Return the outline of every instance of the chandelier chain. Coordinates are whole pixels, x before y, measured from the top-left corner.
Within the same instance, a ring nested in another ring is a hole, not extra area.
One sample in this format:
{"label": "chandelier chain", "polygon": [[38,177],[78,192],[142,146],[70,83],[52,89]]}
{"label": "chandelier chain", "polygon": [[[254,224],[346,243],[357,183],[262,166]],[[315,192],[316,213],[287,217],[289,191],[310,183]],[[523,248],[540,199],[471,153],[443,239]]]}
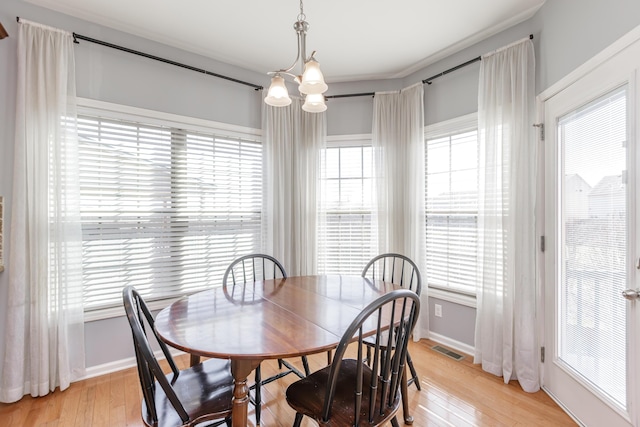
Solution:
{"label": "chandelier chain", "polygon": [[298,21],[306,21],[306,15],[304,14],[303,7],[303,0],[300,0],[300,12],[297,18]]}

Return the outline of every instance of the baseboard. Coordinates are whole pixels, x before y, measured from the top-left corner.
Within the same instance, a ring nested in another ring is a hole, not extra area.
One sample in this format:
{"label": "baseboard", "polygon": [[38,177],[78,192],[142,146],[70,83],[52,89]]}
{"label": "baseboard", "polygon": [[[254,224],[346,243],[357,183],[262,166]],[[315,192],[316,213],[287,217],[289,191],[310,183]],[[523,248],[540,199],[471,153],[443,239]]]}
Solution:
{"label": "baseboard", "polygon": [[442,345],[466,354],[473,356],[475,351],[474,347],[469,345],[439,334],[431,332],[429,332],[429,339]]}
{"label": "baseboard", "polygon": [[86,372],[85,376],[77,379],[76,381],[80,381],[108,374],[136,366],[136,360],[134,356],[129,358],[123,359],[112,362],[107,363],[86,368]]}
{"label": "baseboard", "polygon": [[[87,368],[84,376],[75,380],[76,381],[80,381],[96,377],[98,376],[110,374],[122,370],[134,367],[137,365],[135,357],[127,358]],[[429,339],[440,344],[469,355],[474,355],[474,347],[439,334],[431,332],[429,332]],[[178,350],[170,349],[172,356],[177,356],[184,353]],[[155,356],[159,359],[163,359],[161,351],[157,351]]]}
{"label": "baseboard", "polygon": [[[134,367],[137,365],[135,357],[127,358],[107,363],[86,368],[86,372],[84,376],[75,380],[74,382],[109,374],[122,370]],[[171,356],[175,357],[184,353],[178,350],[170,349]],[[155,351],[156,359],[160,360],[164,359],[164,357],[161,350]]]}

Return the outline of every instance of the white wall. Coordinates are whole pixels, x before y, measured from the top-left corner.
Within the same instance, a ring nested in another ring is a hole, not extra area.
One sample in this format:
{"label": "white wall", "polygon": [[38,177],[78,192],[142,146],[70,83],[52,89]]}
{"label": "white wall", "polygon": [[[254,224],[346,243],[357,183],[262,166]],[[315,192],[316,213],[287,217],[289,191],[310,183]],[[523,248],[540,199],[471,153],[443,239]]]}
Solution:
{"label": "white wall", "polygon": [[[78,96],[256,128],[260,128],[261,93],[240,85],[86,42],[76,46]],[[533,33],[535,37],[538,76],[537,87],[539,93],[640,23],[640,2],[635,0],[548,0],[542,9],[530,20],[479,43],[401,80],[332,84],[329,94],[359,93],[402,88]],[[19,0],[3,0],[0,4],[0,20],[12,37],[0,41],[0,194],[6,197],[6,211],[10,213],[11,201],[16,73],[15,64],[17,31],[16,16],[128,47],[262,85],[268,85],[268,76],[240,69],[189,53],[43,9]],[[430,124],[476,111],[478,68],[477,63],[438,79],[425,88],[425,121]],[[126,322],[121,318],[86,323],[87,363],[89,367],[131,356],[131,339]],[[330,99],[327,121],[329,135],[371,133],[372,97]],[[434,332],[468,345],[473,345],[474,312],[472,308],[440,301],[444,306],[444,314],[454,321],[433,322]],[[6,307],[7,269],[0,276],[0,331],[4,330]],[[3,365],[4,339],[0,333],[0,370]],[[11,247],[5,249],[5,257],[10,253]]]}

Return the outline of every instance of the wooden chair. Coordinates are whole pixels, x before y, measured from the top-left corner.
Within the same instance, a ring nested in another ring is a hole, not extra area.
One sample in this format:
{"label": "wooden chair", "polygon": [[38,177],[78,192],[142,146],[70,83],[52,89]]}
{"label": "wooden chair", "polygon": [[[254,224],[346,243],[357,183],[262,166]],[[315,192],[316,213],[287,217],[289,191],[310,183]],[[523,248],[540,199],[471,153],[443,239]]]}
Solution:
{"label": "wooden chair", "polygon": [[[400,403],[400,392],[401,374],[404,370],[408,342],[419,311],[420,303],[419,297],[416,293],[406,289],[399,289],[386,294],[370,304],[355,318],[343,335],[330,365],[292,384],[287,388],[286,395],[287,402],[296,412],[294,427],[299,427],[304,416],[310,417],[323,427],[350,426],[380,426],[389,421],[395,427],[399,427],[396,416]],[[370,330],[375,326],[375,342],[371,368],[365,361],[364,351],[366,345],[363,330]],[[356,359],[345,359],[348,346],[349,352],[357,355]],[[387,334],[383,331],[394,331]]]}
{"label": "wooden chair", "polygon": [[[399,285],[416,293],[420,297],[422,283],[419,270],[414,262],[409,258],[403,255],[395,253],[385,253],[375,257],[363,268],[362,277],[369,278],[373,280],[381,280]],[[419,378],[412,362],[411,356],[407,352],[407,365],[412,376],[407,380],[405,371],[402,376],[405,380],[401,386],[403,406],[403,413],[405,424],[413,424],[413,418],[410,413],[407,387],[413,383],[419,391],[421,388]],[[374,344],[370,338],[367,342],[370,346]]]}
{"label": "wooden chair", "polygon": [[[233,261],[226,270],[223,279],[223,287],[227,288],[237,284],[254,283],[261,280],[281,278],[286,278],[287,274],[282,264],[275,258],[269,255],[263,254],[250,254],[239,258]],[[310,373],[307,359],[304,355],[302,361],[305,374],[302,373],[287,361],[282,359],[278,359],[278,365],[281,371],[277,374],[262,380],[260,365],[255,370],[255,384],[250,388],[254,390],[254,396],[251,400],[255,407],[256,424],[260,424],[261,410],[261,388],[262,386],[292,373],[296,375],[300,378],[303,378]],[[227,293],[234,295],[233,291]],[[281,370],[284,366],[287,370]]]}
{"label": "wooden chair", "polygon": [[[210,420],[223,420],[212,425],[226,423],[230,427],[234,384],[228,360],[211,359],[184,370],[178,369],[166,346],[158,337],[154,329],[154,320],[142,297],[132,286],[127,286],[123,291],[123,301],[125,310],[132,332],[140,382],[143,394],[142,409],[142,420],[148,426],[160,427],[193,426]],[[153,352],[146,331],[152,332],[172,371],[169,375],[164,374]]]}

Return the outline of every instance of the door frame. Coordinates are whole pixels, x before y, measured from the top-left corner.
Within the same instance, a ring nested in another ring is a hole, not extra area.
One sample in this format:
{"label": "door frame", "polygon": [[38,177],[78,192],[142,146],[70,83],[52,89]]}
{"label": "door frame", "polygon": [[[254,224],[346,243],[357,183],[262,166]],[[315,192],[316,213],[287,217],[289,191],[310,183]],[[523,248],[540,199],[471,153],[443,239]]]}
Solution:
{"label": "door frame", "polygon": [[[545,221],[547,213],[546,199],[550,196],[546,193],[545,184],[547,176],[545,164],[547,153],[545,149],[544,132],[555,132],[555,128],[544,129],[545,117],[545,103],[550,99],[578,81],[635,43],[640,43],[640,26],[638,26],[582,65],[539,94],[536,99],[536,126],[542,125],[537,137],[539,153],[537,169],[538,173],[537,185],[536,226],[537,235],[542,239],[545,235],[547,225]],[[546,343],[545,324],[547,310],[555,310],[555,307],[545,307],[545,284],[546,276],[545,255],[540,243],[537,262],[537,331],[541,347],[544,348]],[[630,95],[633,101],[630,105],[629,118],[635,122],[628,139],[638,140],[640,129],[640,101],[639,96],[640,72],[630,84]],[[633,361],[639,359],[640,336],[628,336],[628,375],[633,378],[638,378],[640,370]],[[636,380],[634,387],[628,390],[629,409],[632,425],[640,426],[640,380]],[[629,174],[628,179],[634,181],[636,194],[640,194],[640,153],[633,151],[640,150],[640,143],[629,153],[628,159],[633,165],[629,164],[627,171],[637,170],[635,174]],[[629,235],[637,235],[640,231],[640,224],[629,218]],[[543,387],[544,391],[562,407],[575,421],[579,422],[571,412],[551,393]],[[637,238],[635,244],[635,252],[629,255],[637,257],[630,265],[640,262],[637,258],[640,256],[640,238]],[[540,383],[544,385],[545,365],[540,357]],[[635,319],[629,319],[635,323],[635,330],[640,332],[640,315],[636,314]],[[636,273],[635,288],[640,288],[640,273]],[[636,305],[636,312],[640,311],[640,300],[632,303]],[[551,360],[552,355],[548,355],[547,361]],[[547,189],[555,193],[556,189]],[[636,217],[640,216],[636,211]]]}

